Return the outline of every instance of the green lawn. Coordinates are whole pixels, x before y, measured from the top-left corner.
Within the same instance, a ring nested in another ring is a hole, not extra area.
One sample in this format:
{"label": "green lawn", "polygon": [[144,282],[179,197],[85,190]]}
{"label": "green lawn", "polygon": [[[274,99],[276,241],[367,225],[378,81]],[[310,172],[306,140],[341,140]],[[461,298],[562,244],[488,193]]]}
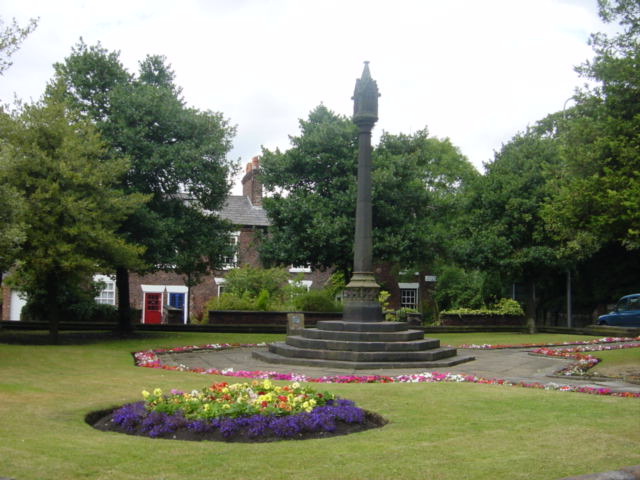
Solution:
{"label": "green lawn", "polygon": [[609,351],[594,352],[590,354],[602,360],[591,370],[595,373],[610,376],[623,376],[631,374],[640,379],[640,348],[632,348],[630,349],[615,350]]}
{"label": "green lawn", "polygon": [[471,345],[480,345],[486,344],[497,345],[546,344],[561,343],[567,341],[585,341],[592,340],[597,337],[582,335],[549,334],[545,333],[533,334],[510,332],[478,332],[476,333],[436,333],[427,335],[440,339],[442,345],[460,346],[464,344]]}
{"label": "green lawn", "polygon": [[[640,400],[474,384],[397,384],[329,385],[330,390],[386,417],[390,422],[385,427],[348,436],[325,439],[254,444],[201,443],[158,440],[96,431],[83,422],[86,413],[140,399],[141,390],[155,387],[188,389],[199,388],[222,377],[133,367],[131,350],[223,342],[253,343],[283,338],[277,335],[186,334],[153,334],[121,341],[63,334],[62,346],[36,345],[44,336],[0,331],[0,476],[18,479],[197,479],[212,478],[253,479],[552,479],[640,464],[640,432],[636,426],[640,413]],[[443,343],[482,343],[473,335],[442,335]],[[523,336],[523,343],[539,343],[537,337]],[[21,345],[14,342],[27,338],[32,344]]]}

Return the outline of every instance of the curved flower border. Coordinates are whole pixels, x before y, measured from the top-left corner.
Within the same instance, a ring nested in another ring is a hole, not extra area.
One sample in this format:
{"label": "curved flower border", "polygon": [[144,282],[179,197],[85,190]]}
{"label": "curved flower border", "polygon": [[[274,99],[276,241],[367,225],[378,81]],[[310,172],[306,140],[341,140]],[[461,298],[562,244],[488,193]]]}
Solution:
{"label": "curved flower border", "polygon": [[[280,373],[272,371],[236,371],[232,368],[224,369],[208,368],[190,368],[183,365],[177,366],[163,365],[157,354],[211,350],[221,350],[246,347],[265,347],[266,343],[252,344],[227,343],[187,346],[165,349],[156,349],[133,352],[135,365],[141,367],[234,377],[318,383],[432,383],[447,382],[504,385],[509,386],[620,397],[633,398],[640,398],[640,393],[632,392],[617,392],[607,388],[600,388],[572,385],[563,385],[554,383],[524,382],[515,383],[502,379],[477,377],[479,376],[450,373],[427,372],[394,376],[374,375],[339,375],[315,377],[294,373]],[[536,345],[531,344],[515,345],[464,345],[457,348],[476,348],[480,349],[501,348],[525,348],[535,346],[541,347],[531,353],[540,355],[557,356],[575,359],[575,363],[558,373],[564,375],[572,375],[571,369],[579,365],[584,366],[581,371],[586,371],[590,362],[598,363],[599,359],[581,352],[608,350],[619,348],[639,348],[640,344],[616,345],[605,345],[611,343],[635,341],[640,338],[607,337],[595,340]],[[576,348],[555,350],[544,347],[578,345]]]}
{"label": "curved flower border", "polygon": [[607,351],[634,348],[640,348],[640,343],[623,343],[625,344],[607,345],[596,345],[582,346],[571,348],[554,349],[542,347],[529,352],[533,355],[539,355],[572,359],[576,360],[576,362],[556,372],[557,375],[570,376],[588,376],[588,370],[600,362],[600,359],[585,352]]}

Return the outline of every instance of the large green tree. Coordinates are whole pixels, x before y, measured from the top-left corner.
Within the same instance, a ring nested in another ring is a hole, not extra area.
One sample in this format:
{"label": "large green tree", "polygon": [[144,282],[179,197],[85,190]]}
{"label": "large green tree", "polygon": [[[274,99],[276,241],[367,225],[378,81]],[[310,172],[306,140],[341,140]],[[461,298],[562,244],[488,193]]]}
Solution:
{"label": "large green tree", "polygon": [[58,323],[83,296],[91,295],[91,276],[98,271],[109,271],[114,265],[139,266],[142,249],[129,243],[115,232],[124,218],[143,204],[144,198],[141,194],[126,194],[117,187],[120,177],[129,167],[127,159],[108,157],[105,145],[91,122],[74,114],[64,103],[59,86],[53,86],[41,102],[23,107],[13,114],[0,117],[2,132],[0,159],[2,163],[2,181],[19,193],[23,201],[26,238],[23,247],[17,255],[16,267],[11,279],[12,284],[27,295],[29,312],[37,319],[50,321],[52,341],[57,342]]}
{"label": "large green tree", "polygon": [[[87,46],[81,41],[64,62],[56,65],[56,77],[64,82],[69,100],[80,113],[93,121],[107,142],[113,155],[123,154],[130,158],[131,166],[122,178],[122,185],[127,191],[151,194],[151,201],[128,217],[120,230],[132,242],[146,247],[144,258],[148,268],[174,269],[185,274],[188,283],[195,277],[218,266],[229,244],[225,240],[232,227],[213,214],[221,208],[229,192],[234,163],[226,158],[234,131],[220,113],[198,110],[187,106],[175,81],[175,75],[163,56],[149,56],[142,61],[137,75],[130,74],[122,65],[117,52],[109,52],[99,45]],[[128,329],[129,313],[128,269],[123,265],[116,269],[121,329]]]}
{"label": "large green tree", "polygon": [[542,207],[549,193],[546,172],[555,170],[560,161],[559,143],[554,136],[558,123],[558,116],[552,116],[514,137],[496,153],[494,160],[485,165],[485,172],[467,193],[465,215],[461,217],[456,235],[456,249],[459,262],[463,265],[498,274],[503,282],[523,282],[527,284],[527,314],[532,326],[535,319],[539,296],[536,291],[542,280],[563,270],[567,266],[557,254],[557,244],[548,233],[542,215]]}
{"label": "large green tree", "polygon": [[[317,268],[336,268],[348,274],[352,267],[355,211],[357,157],[357,129],[350,119],[332,112],[322,105],[312,111],[307,120],[300,120],[301,135],[290,137],[292,146],[287,152],[263,150],[261,181],[272,194],[263,201],[272,223],[269,235],[261,242],[261,256],[267,264],[309,264]],[[384,134],[373,154],[373,240],[375,260],[393,262],[403,267],[421,267],[431,262],[444,248],[447,215],[454,207],[453,199],[462,185],[477,174],[471,165],[449,141],[429,137],[426,129],[411,135]]]}
{"label": "large green tree", "polygon": [[[24,204],[21,194],[4,181],[0,186],[0,282],[2,278],[2,273],[8,270],[14,262],[18,251],[25,237],[23,220]],[[11,64],[10,58],[19,47],[21,43],[35,28],[37,24],[37,19],[31,19],[26,27],[21,27],[14,18],[9,24],[0,16],[0,76]],[[4,109],[0,106],[0,114],[7,118]],[[0,162],[0,169],[6,168],[5,162]],[[0,139],[0,141],[5,141],[4,134]],[[0,171],[0,175],[5,175],[5,171]]]}
{"label": "large green tree", "polygon": [[592,82],[593,87],[581,89],[575,96],[576,104],[567,113],[562,134],[563,161],[553,180],[554,191],[545,211],[545,217],[550,228],[562,242],[565,253],[585,260],[608,243],[614,242],[633,250],[640,248],[640,119],[640,5],[637,1],[619,0],[615,1],[599,0],[600,16],[607,22],[619,22],[624,31],[614,36],[596,34],[590,39],[596,56],[577,70]]}

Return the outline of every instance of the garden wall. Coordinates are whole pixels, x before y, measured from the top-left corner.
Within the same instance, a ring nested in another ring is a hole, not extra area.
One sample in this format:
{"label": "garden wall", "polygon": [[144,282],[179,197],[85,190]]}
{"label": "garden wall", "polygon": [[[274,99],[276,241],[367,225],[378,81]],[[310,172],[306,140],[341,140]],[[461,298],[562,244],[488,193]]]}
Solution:
{"label": "garden wall", "polygon": [[444,326],[516,326],[520,327],[526,325],[525,316],[499,315],[471,315],[457,314],[453,315],[443,314],[440,317],[440,323]]}
{"label": "garden wall", "polygon": [[[214,326],[242,326],[246,325],[265,326],[279,326],[286,327],[287,323],[287,314],[292,312],[247,311],[211,310],[208,316],[208,324]],[[314,327],[318,321],[333,320],[342,320],[342,312],[303,312],[305,317],[305,327]]]}

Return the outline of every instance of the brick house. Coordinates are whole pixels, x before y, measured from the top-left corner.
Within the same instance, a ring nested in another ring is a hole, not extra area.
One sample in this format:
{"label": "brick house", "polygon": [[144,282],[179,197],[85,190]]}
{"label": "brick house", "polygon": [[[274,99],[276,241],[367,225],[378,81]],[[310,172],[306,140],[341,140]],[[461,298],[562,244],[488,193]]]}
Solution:
{"label": "brick house", "polygon": [[[185,285],[183,276],[177,273],[160,271],[144,275],[131,273],[129,279],[131,308],[141,311],[141,323],[160,323],[169,310],[175,310],[182,323],[188,323],[189,316],[200,317],[208,300],[220,294],[224,287],[224,277],[227,271],[235,266],[248,265],[255,267],[261,266],[256,245],[260,233],[266,230],[270,223],[262,206],[262,186],[257,177],[259,170],[259,161],[256,156],[246,167],[242,181],[243,191],[242,195],[230,195],[218,215],[236,225],[236,229],[229,240],[236,246],[235,257],[225,259],[226,267],[204,278],[202,282],[189,290]],[[13,291],[7,287],[3,287],[3,297],[2,320],[19,320],[24,300],[17,291]],[[302,283],[309,288],[322,288],[330,273],[326,272],[315,272],[303,267],[290,267],[291,277],[303,275]],[[98,303],[117,305],[117,296],[115,286],[115,277],[97,275],[93,278],[102,282],[105,286],[96,299]],[[189,298],[188,309],[184,306]]]}
{"label": "brick house", "polygon": [[[201,318],[205,305],[209,299],[219,295],[224,288],[226,272],[233,267],[242,265],[261,266],[257,248],[260,234],[268,228],[270,224],[262,204],[262,186],[258,178],[259,170],[259,160],[256,156],[246,166],[242,182],[243,190],[242,195],[230,195],[219,214],[221,218],[227,219],[237,227],[230,239],[236,247],[235,257],[226,259],[226,267],[204,278],[202,282],[188,290],[181,274],[161,271],[144,275],[131,273],[129,277],[131,307],[141,312],[141,323],[159,323],[163,321],[168,311],[173,309],[172,318],[188,323],[190,317]],[[419,308],[422,301],[427,299],[434,279],[416,272],[398,272],[394,266],[387,264],[379,264],[374,267],[374,273],[379,284],[390,293],[389,306],[394,310],[402,307]],[[24,300],[17,292],[3,286],[2,320],[19,320]],[[303,275],[302,283],[308,288],[319,289],[323,287],[331,272],[313,271],[309,268],[292,266],[288,269],[293,276]],[[96,299],[98,303],[116,305],[117,299],[114,276],[97,275],[93,278],[102,282],[105,286]]]}

